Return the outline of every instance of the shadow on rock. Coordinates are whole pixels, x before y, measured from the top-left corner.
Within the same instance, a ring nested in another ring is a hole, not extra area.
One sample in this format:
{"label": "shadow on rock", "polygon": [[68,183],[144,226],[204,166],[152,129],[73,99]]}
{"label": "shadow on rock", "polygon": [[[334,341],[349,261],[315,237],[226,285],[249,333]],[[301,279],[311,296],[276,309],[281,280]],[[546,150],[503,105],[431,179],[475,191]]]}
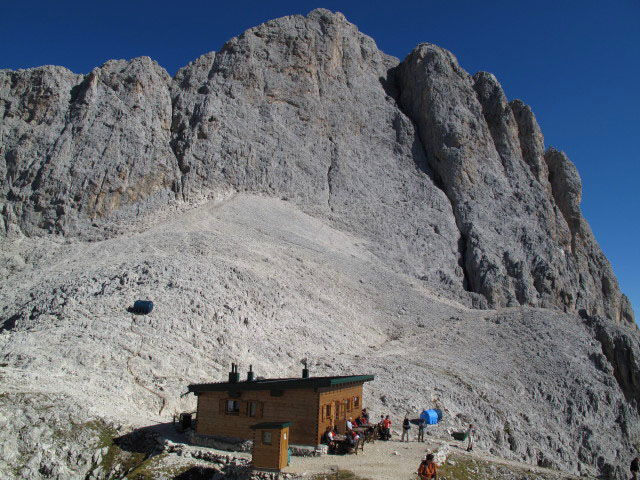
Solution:
{"label": "shadow on rock", "polygon": [[209,480],[217,478],[225,478],[220,476],[220,472],[214,468],[197,466],[189,469],[174,477],[174,480]]}
{"label": "shadow on rock", "polygon": [[169,440],[176,443],[186,443],[186,438],[184,434],[176,431],[172,422],[167,422],[139,428],[113,439],[113,443],[125,452],[145,454],[146,458],[158,453],[162,450],[162,446],[165,440]]}

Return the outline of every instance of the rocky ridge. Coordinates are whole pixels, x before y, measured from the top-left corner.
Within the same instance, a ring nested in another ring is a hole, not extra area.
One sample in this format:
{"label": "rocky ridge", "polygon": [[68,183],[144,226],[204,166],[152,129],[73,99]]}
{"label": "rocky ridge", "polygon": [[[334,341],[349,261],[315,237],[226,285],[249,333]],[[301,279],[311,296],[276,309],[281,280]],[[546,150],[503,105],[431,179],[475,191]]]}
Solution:
{"label": "rocky ridge", "polygon": [[[85,454],[69,464],[61,450],[46,460],[33,453],[38,443],[27,425],[13,426],[6,420],[24,410],[35,423],[40,411],[23,394],[36,391],[61,426],[67,418],[163,419],[186,404],[178,399],[186,383],[222,377],[230,358],[243,358],[271,376],[297,371],[297,358],[313,357],[316,368],[348,373],[356,365],[374,372],[381,383],[371,391],[374,410],[416,408],[436,401],[458,427],[469,419],[480,422],[478,444],[507,457],[577,473],[621,476],[638,430],[638,336],[630,306],[580,211],[581,184],[576,168],[562,152],[546,147],[532,111],[519,100],[509,102],[493,74],[467,75],[450,52],[422,43],[402,62],[384,54],[340,14],[317,9],[308,15],[280,18],[254,28],[181,69],[173,79],[150,58],[110,61],[84,76],[51,66],[13,72],[0,70],[0,199],[2,235],[0,296],[3,384],[16,402],[3,404],[5,427],[24,443],[4,445],[2,468],[13,472],[22,461],[24,476],[53,475],[81,475],[93,464]],[[140,295],[155,299],[159,311],[147,319],[129,317],[122,309]],[[58,427],[39,432],[54,445]],[[457,358],[455,351],[466,346],[472,357]],[[344,337],[336,326],[363,333]],[[426,341],[432,355],[421,358]]]}

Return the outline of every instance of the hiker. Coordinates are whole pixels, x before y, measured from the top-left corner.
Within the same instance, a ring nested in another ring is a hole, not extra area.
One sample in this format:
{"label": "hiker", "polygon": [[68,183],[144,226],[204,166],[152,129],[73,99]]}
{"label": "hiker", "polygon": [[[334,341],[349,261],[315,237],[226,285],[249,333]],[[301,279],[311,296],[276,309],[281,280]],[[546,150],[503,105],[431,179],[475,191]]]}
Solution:
{"label": "hiker", "polygon": [[466,451],[470,452],[471,451],[473,450],[473,438],[475,431],[472,424],[470,424],[467,431],[468,441],[468,445]]}
{"label": "hiker", "polygon": [[424,434],[426,426],[426,419],[422,416],[419,421],[418,428],[418,441],[423,442],[424,442]]}
{"label": "hiker", "polygon": [[406,442],[410,442],[409,441],[410,421],[408,419],[406,415],[405,414],[404,421],[403,419],[401,442],[406,440]]}
{"label": "hiker", "polygon": [[391,438],[391,429],[392,423],[389,417],[389,415],[387,415],[383,420],[383,440],[390,440]]}
{"label": "hiker", "polygon": [[632,480],[638,480],[638,473],[640,470],[640,458],[636,456],[632,461],[630,466],[630,470],[632,474]]}
{"label": "hiker", "polygon": [[427,456],[424,456],[424,457],[420,464],[418,468],[417,474],[419,475],[420,479],[422,479],[425,472],[427,460]]}
{"label": "hiker", "polygon": [[367,408],[363,408],[362,413],[362,415],[361,415],[364,422],[364,425],[368,425],[369,423],[369,414],[367,410]]}
{"label": "hiker", "polygon": [[434,454],[428,454],[423,460],[419,466],[418,473],[420,480],[437,480],[438,477],[437,472],[437,466],[434,460]]}

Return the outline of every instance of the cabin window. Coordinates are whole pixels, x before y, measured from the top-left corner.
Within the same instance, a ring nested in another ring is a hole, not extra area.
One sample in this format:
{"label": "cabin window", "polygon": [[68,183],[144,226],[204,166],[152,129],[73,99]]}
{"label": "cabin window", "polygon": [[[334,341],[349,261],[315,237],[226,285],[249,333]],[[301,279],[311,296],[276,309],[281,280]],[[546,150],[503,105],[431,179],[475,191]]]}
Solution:
{"label": "cabin window", "polygon": [[247,413],[249,417],[255,417],[257,416],[258,408],[258,402],[256,401],[249,401],[248,404],[248,409]]}
{"label": "cabin window", "polygon": [[353,400],[353,402],[354,408],[358,408],[359,406],[359,397],[357,396],[355,396]]}
{"label": "cabin window", "polygon": [[226,409],[225,413],[231,415],[239,415],[240,409],[240,402],[237,400],[227,400],[226,405]]}
{"label": "cabin window", "polygon": [[263,431],[262,434],[262,443],[264,444],[271,445],[272,443],[272,435],[270,431]]}
{"label": "cabin window", "polygon": [[331,404],[327,404],[325,407],[325,418],[328,419],[332,418],[331,411]]}
{"label": "cabin window", "polygon": [[344,402],[345,406],[345,410],[347,411],[351,411],[351,401],[350,399],[346,399]]}

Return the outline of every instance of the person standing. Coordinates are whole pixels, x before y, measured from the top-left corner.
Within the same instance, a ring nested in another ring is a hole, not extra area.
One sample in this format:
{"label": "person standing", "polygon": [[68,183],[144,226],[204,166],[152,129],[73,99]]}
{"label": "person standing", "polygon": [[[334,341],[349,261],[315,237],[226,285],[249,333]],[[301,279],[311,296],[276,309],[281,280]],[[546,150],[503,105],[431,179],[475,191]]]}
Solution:
{"label": "person standing", "polygon": [[424,442],[424,434],[426,426],[426,419],[422,416],[419,421],[418,428],[418,441],[423,442]]}
{"label": "person standing", "polygon": [[638,480],[638,474],[640,470],[640,459],[639,457],[635,457],[632,461],[630,466],[630,470],[632,474],[632,480]]}
{"label": "person standing", "polygon": [[383,423],[383,440],[390,440],[391,436],[391,429],[392,423],[389,417],[389,415],[388,415],[384,418]]}
{"label": "person standing", "polygon": [[468,443],[468,445],[466,451],[468,451],[468,452],[473,450],[474,437],[475,431],[472,424],[470,424],[467,431]]}
{"label": "person standing", "polygon": [[406,442],[409,442],[410,423],[407,417],[408,416],[405,416],[403,422],[402,428],[403,428],[401,439],[401,441],[405,441],[405,437],[406,438]]}

